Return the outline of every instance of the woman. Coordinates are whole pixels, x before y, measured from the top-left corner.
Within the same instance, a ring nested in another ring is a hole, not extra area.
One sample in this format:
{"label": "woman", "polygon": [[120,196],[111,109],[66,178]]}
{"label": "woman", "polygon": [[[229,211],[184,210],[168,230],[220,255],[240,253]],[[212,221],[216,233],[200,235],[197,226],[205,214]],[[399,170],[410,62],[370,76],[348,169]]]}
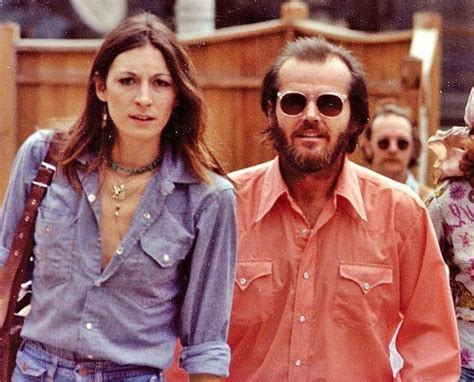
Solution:
{"label": "woman", "polygon": [[465,120],[467,127],[454,127],[446,132],[439,132],[428,141],[429,146],[433,149],[438,156],[439,160],[436,166],[442,181],[432,197],[427,202],[429,211],[433,221],[438,237],[443,256],[450,270],[450,282],[457,316],[461,350],[461,382],[467,382],[474,381],[474,87],[466,107]]}
{"label": "woman", "polygon": [[171,364],[177,337],[182,343],[181,365],[191,376],[191,380],[210,381],[227,375],[230,353],[226,341],[229,320],[235,256],[234,190],[203,142],[205,111],[202,97],[197,88],[193,66],[172,32],[153,15],[144,13],[128,19],[107,35],[92,66],[84,112],[69,131],[61,134],[48,131],[35,132],[21,147],[16,159],[0,222],[1,230],[0,265],[6,259],[14,228],[23,209],[29,186],[52,140],[59,166],[57,173],[40,207],[35,232],[35,262],[31,311],[25,321],[22,333],[24,342],[18,354],[13,381],[72,381],[77,380],[140,381],[163,380],[162,371]]}

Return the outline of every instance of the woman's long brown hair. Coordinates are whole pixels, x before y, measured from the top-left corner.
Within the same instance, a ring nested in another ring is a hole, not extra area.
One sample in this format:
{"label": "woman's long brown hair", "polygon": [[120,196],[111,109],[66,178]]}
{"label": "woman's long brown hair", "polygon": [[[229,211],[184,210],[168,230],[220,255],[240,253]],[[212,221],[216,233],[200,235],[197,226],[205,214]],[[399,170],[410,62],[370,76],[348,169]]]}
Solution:
{"label": "woman's long brown hair", "polygon": [[176,86],[178,103],[162,133],[161,145],[170,144],[175,152],[182,155],[186,163],[197,177],[204,182],[209,182],[209,170],[222,175],[225,173],[204,141],[204,130],[206,125],[207,115],[205,104],[196,80],[196,71],[189,57],[177,40],[175,34],[160,21],[158,17],[149,13],[142,13],[128,18],[106,36],[94,59],[89,78],[85,107],[79,118],[66,133],[55,135],[55,143],[58,147],[58,162],[62,171],[77,190],[81,188],[76,175],[80,165],[76,159],[86,153],[91,153],[94,160],[87,164],[86,170],[93,171],[98,169],[113,146],[115,134],[115,127],[109,119],[105,128],[101,127],[103,111],[106,106],[96,95],[95,84],[99,79],[105,82],[112,63],[119,54],[149,44],[160,50],[164,57]]}

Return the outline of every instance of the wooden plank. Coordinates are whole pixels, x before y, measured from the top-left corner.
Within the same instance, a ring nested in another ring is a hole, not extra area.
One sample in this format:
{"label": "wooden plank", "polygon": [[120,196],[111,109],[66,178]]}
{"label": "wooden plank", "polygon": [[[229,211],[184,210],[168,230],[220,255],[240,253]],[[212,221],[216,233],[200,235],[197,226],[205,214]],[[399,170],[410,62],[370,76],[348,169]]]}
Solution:
{"label": "wooden plank", "polygon": [[0,113],[2,120],[0,127],[0,142],[2,149],[2,159],[0,162],[0,200],[3,200],[7,188],[10,172],[16,152],[18,144],[17,117],[17,101],[16,74],[17,66],[15,44],[16,40],[20,38],[20,29],[18,25],[10,23],[0,25],[0,45],[2,48],[2,54],[0,54],[0,87],[2,90],[0,93]]}

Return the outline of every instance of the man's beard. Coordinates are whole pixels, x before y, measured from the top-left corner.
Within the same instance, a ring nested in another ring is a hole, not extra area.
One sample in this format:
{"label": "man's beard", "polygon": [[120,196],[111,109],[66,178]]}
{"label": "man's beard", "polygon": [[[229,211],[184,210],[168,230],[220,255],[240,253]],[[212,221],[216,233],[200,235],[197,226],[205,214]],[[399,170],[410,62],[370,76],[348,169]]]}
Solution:
{"label": "man's beard", "polygon": [[340,156],[344,154],[349,141],[350,135],[348,129],[341,133],[337,139],[335,148],[328,147],[320,149],[318,153],[306,153],[300,152],[288,141],[275,116],[271,121],[268,131],[273,143],[275,149],[285,162],[295,170],[301,173],[312,173],[321,171],[330,168]]}

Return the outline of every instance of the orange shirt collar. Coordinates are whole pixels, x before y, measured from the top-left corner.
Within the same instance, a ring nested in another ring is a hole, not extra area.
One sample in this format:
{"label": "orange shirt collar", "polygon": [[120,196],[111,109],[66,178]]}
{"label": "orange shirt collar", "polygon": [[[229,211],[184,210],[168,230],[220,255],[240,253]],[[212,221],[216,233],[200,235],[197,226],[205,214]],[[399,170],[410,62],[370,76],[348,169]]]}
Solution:
{"label": "orange shirt collar", "polygon": [[[290,197],[289,192],[286,184],[282,176],[279,164],[278,156],[271,161],[264,178],[261,193],[261,197],[258,205],[255,223],[261,220],[271,209],[278,199],[285,193],[289,199]],[[363,201],[362,195],[356,173],[352,167],[353,165],[346,156],[344,163],[335,191],[335,195],[340,195],[346,199],[362,220],[367,221],[367,216]]]}

